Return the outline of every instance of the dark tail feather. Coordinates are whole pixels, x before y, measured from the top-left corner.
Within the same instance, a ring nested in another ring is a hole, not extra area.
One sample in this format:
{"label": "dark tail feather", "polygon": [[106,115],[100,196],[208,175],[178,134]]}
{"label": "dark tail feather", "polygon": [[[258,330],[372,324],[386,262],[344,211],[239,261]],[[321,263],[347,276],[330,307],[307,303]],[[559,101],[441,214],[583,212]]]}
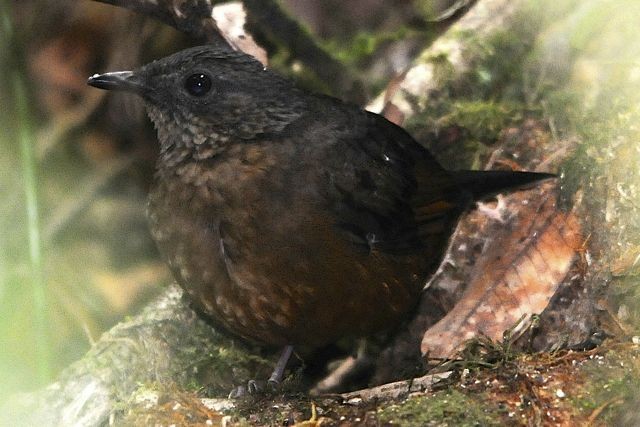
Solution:
{"label": "dark tail feather", "polygon": [[524,172],[504,171],[472,171],[464,170],[451,172],[458,185],[463,189],[471,192],[473,199],[478,200],[509,190],[523,189],[541,181],[556,178],[556,175],[547,173]]}

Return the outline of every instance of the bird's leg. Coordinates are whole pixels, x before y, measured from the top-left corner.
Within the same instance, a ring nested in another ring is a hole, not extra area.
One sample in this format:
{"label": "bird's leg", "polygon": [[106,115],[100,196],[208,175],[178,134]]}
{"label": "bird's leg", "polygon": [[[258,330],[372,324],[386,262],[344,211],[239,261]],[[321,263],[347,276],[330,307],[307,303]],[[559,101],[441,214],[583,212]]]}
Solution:
{"label": "bird's leg", "polygon": [[[286,366],[293,352],[293,345],[286,345],[284,348],[272,373],[267,382],[272,389],[276,389],[283,379]],[[229,398],[233,399],[242,397],[247,394],[257,394],[264,391],[264,382],[251,379],[248,381],[246,386],[239,386],[234,388],[229,394]]]}
{"label": "bird's leg", "polygon": [[286,345],[283,350],[279,359],[275,367],[273,372],[267,382],[272,386],[277,386],[282,380],[284,376],[284,372],[287,364],[292,354],[293,350],[293,345]]}

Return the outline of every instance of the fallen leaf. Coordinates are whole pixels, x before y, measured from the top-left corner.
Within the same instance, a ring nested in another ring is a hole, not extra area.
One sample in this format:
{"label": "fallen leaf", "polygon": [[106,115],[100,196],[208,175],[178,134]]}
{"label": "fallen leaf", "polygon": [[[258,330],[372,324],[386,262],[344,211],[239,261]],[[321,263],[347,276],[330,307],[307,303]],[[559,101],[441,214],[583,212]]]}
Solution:
{"label": "fallen leaf", "polygon": [[[421,345],[421,353],[431,358],[447,358],[466,341],[482,334],[494,340],[502,339],[503,332],[518,322],[523,316],[528,317],[543,311],[567,274],[582,243],[579,223],[574,213],[556,210],[556,195],[548,191],[537,197],[524,199],[523,192],[517,194],[510,200],[522,202],[516,214],[501,220],[493,221],[492,239],[486,247],[472,271],[470,282],[458,303],[447,315],[425,332]],[[505,212],[514,212],[508,208]]]}

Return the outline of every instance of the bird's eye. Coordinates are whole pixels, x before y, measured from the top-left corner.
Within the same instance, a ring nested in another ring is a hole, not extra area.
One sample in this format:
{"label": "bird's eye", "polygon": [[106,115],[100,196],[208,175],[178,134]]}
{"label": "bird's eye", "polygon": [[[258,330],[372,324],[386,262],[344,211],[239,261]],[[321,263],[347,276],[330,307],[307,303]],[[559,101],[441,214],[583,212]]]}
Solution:
{"label": "bird's eye", "polygon": [[189,94],[193,96],[200,97],[206,95],[211,89],[212,85],[211,78],[205,74],[201,73],[197,73],[189,76],[185,81],[185,88]]}

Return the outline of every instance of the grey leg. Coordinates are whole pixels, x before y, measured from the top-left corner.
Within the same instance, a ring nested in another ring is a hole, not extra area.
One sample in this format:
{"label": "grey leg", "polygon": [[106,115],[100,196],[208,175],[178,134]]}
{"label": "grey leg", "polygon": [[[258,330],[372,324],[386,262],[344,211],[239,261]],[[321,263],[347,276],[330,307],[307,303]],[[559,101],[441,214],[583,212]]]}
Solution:
{"label": "grey leg", "polygon": [[[283,378],[285,369],[293,351],[293,346],[287,344],[284,348],[271,376],[268,378],[268,383],[272,390],[276,390]],[[239,398],[244,396],[247,394],[256,394],[264,391],[264,382],[260,382],[255,380],[249,380],[246,386],[239,386],[235,388],[230,392],[229,397],[231,399]]]}
{"label": "grey leg", "polygon": [[293,350],[293,345],[288,345],[284,347],[284,348],[271,376],[268,381],[270,384],[275,385],[279,384],[282,380],[284,376],[284,372],[287,364],[292,354]]}

